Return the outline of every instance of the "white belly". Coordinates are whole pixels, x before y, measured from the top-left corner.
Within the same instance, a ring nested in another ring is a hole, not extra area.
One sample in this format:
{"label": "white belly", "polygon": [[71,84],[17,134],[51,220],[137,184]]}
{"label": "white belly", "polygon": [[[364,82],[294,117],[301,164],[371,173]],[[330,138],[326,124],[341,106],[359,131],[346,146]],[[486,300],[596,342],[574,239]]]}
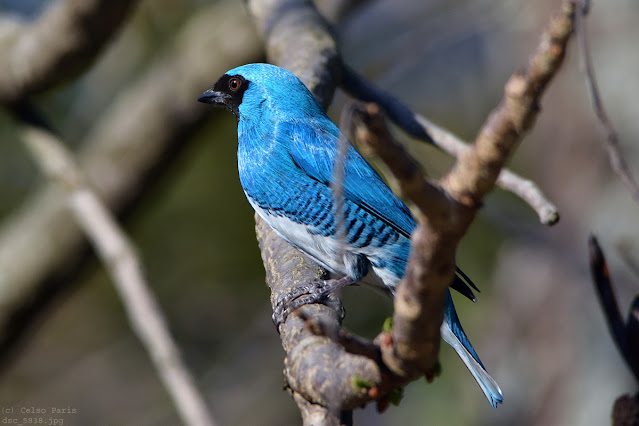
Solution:
{"label": "white belly", "polygon": [[[267,213],[247,197],[251,205],[255,210],[276,232],[279,236],[310,257],[320,265],[337,277],[348,276],[346,264],[353,255],[348,246],[343,245],[335,238],[327,237],[309,232],[308,227],[293,221],[283,216],[272,215]],[[381,269],[370,265],[369,272],[361,283],[365,284],[387,293],[393,292],[400,279],[385,269]],[[369,249],[361,247],[355,255],[362,254],[367,257],[376,255]]]}

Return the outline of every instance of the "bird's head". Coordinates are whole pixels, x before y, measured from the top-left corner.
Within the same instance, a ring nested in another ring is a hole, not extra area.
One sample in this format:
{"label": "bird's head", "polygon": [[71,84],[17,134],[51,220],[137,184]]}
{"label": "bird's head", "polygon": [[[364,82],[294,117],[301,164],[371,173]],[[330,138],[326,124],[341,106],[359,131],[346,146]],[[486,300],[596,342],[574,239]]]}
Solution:
{"label": "bird's head", "polygon": [[304,84],[292,73],[282,68],[270,64],[256,63],[241,66],[233,69],[224,74],[213,86],[199,97],[198,101],[224,107],[232,112],[238,121],[262,120],[267,116],[272,119],[298,119],[319,114],[323,116],[324,112]]}

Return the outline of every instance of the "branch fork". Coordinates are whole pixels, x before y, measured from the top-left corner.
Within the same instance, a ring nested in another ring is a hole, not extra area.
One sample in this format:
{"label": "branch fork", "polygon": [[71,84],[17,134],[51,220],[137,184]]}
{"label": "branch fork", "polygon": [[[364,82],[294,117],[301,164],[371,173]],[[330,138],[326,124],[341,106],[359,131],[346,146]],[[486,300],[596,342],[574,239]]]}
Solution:
{"label": "branch fork", "polygon": [[[341,331],[339,318],[328,307],[320,305],[305,306],[288,317],[278,330],[287,353],[285,375],[308,425],[312,416],[304,413],[308,406],[298,402],[300,395],[330,419],[324,424],[340,424],[342,411],[356,408],[376,399],[381,407],[394,389],[424,375],[431,379],[437,370],[445,292],[454,275],[456,247],[475,217],[483,198],[495,185],[504,165],[518,142],[532,125],[539,111],[539,101],[548,83],[559,68],[573,30],[575,1],[563,1],[560,12],[551,21],[525,71],[515,74],[506,84],[504,98],[482,127],[474,144],[459,151],[457,161],[449,173],[436,183],[428,181],[400,144],[392,138],[377,105],[356,106],[352,112],[351,128],[357,142],[368,145],[386,164],[399,182],[402,194],[414,202],[419,210],[417,217],[418,225],[411,238],[411,252],[405,275],[398,288],[394,301],[395,309],[391,331],[379,334],[373,343]],[[319,278],[324,271],[278,237],[258,218],[257,231],[274,307],[284,289]],[[382,100],[381,108],[398,106],[381,95],[356,87],[353,92]],[[306,74],[297,70],[298,63],[278,56],[275,62],[304,78]],[[332,72],[355,84],[365,84],[346,68]],[[326,87],[321,86],[321,104],[327,106]],[[304,81],[314,93],[318,80]],[[323,45],[316,53],[320,56],[328,52]],[[393,109],[393,120],[397,122],[397,110]],[[365,390],[354,383],[366,384]]]}

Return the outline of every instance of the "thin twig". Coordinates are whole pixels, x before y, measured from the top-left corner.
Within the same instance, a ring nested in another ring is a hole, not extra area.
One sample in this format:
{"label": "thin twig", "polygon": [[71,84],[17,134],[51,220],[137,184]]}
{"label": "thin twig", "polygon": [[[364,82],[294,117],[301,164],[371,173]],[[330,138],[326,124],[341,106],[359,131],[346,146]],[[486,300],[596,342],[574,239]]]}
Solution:
{"label": "thin twig", "polygon": [[[344,206],[344,185],[345,163],[347,159],[348,149],[349,142],[344,134],[340,132],[338,152],[333,165],[333,176],[331,182],[335,221],[335,233],[339,246],[339,256],[342,257],[346,250],[346,242],[348,231],[346,224],[346,212]],[[326,387],[331,398],[327,400],[327,409],[332,419],[337,419],[341,417],[341,402],[336,384],[337,380],[331,380],[327,382]],[[333,339],[337,337],[340,327],[327,327],[326,332],[332,331],[330,334]],[[341,113],[341,125],[351,120],[346,110]]]}
{"label": "thin twig", "polygon": [[62,143],[51,134],[35,127],[26,126],[23,133],[27,145],[41,169],[52,179],[65,188],[68,198],[68,206],[95,248],[107,269],[125,306],[132,328],[145,346],[167,390],[171,396],[182,419],[185,424],[201,426],[214,425],[203,397],[198,390],[192,377],[182,362],[178,348],[172,339],[160,308],[148,287],[137,255],[131,243],[117,224],[112,215],[87,183],[85,178],[73,159]]}
{"label": "thin twig", "polygon": [[344,183],[345,165],[347,158],[349,142],[344,129],[350,126],[352,109],[347,108],[343,108],[340,118],[340,128],[341,130],[338,142],[339,144],[336,158],[333,167],[333,174],[331,182],[331,187],[334,201],[335,229],[337,238],[340,243],[340,258],[346,249],[346,240],[348,231],[345,225],[346,217],[344,207],[344,200],[343,196],[344,192],[343,183]]}
{"label": "thin twig", "polygon": [[575,0],[564,0],[561,5],[561,10],[552,19],[542,35],[538,46],[529,59],[525,70],[513,74],[504,86],[504,95],[499,105],[493,110],[480,130],[471,149],[463,153],[457,160],[449,174],[443,179],[443,183],[450,195],[459,201],[470,206],[477,205],[486,193],[492,189],[502,168],[517,144],[532,126],[540,110],[539,104],[543,93],[563,62],[566,53],[567,43],[574,31]]}
{"label": "thin twig", "polygon": [[[373,102],[381,106],[388,117],[410,136],[419,140],[433,144],[452,156],[459,157],[469,148],[469,144],[447,130],[433,123],[424,117],[414,112],[391,95],[375,86],[369,82],[349,67],[345,66],[341,88],[355,98],[367,102]],[[541,222],[546,225],[555,225],[559,220],[559,213],[555,205],[547,198],[536,184],[530,180],[524,178],[507,169],[502,169],[497,182],[500,187],[517,195],[529,204],[536,212]]]}
{"label": "thin twig", "polygon": [[[557,223],[560,219],[560,215],[556,206],[546,197],[537,184],[531,180],[521,177],[507,168],[503,168],[500,173],[496,183],[503,189],[509,191],[518,196],[530,205],[537,214],[541,223],[545,225],[551,226]],[[415,114],[415,119],[429,134],[435,142],[437,146],[449,154],[459,158],[469,147],[469,144],[447,130],[433,123],[419,114]]]}
{"label": "thin twig", "polygon": [[639,203],[639,186],[633,176],[625,160],[620,148],[618,135],[611,122],[603,105],[594,72],[585,25],[585,18],[589,9],[589,2],[582,0],[578,6],[576,14],[576,21],[575,28],[580,56],[580,67],[585,77],[586,83],[590,96],[593,109],[602,130],[605,136],[603,140],[608,156],[609,163],[613,171],[621,180],[630,192],[634,200]]}

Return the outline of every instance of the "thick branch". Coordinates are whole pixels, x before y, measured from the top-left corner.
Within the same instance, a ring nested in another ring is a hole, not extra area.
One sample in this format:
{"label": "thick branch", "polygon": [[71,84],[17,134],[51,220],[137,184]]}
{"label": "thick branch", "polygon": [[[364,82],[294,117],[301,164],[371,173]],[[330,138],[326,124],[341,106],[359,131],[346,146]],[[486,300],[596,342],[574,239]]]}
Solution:
{"label": "thick branch", "polygon": [[[289,315],[285,322],[280,325],[280,336],[287,355],[285,362],[285,374],[289,386],[308,401],[319,404],[332,410],[333,417],[338,418],[340,410],[357,408],[367,399],[366,391],[358,388],[354,384],[355,376],[369,383],[380,383],[381,373],[375,361],[368,358],[347,353],[336,339],[339,327],[337,311],[321,304],[305,305],[294,315]],[[279,298],[298,285],[303,285],[324,275],[322,269],[300,252],[294,249],[283,240],[262,220],[257,220],[256,231],[266,271],[267,282],[272,291],[271,298],[272,306],[275,307]],[[324,335],[319,335],[305,325],[304,317],[309,317],[321,322],[323,330],[330,330]]]}
{"label": "thick branch", "polygon": [[122,25],[137,1],[115,0],[63,0],[53,3],[43,16],[31,25],[20,26],[0,40],[0,84],[0,103],[13,103],[23,98],[74,78],[87,68],[99,54],[106,44]]}
{"label": "thick branch", "polygon": [[325,407],[321,405],[309,402],[301,395],[293,391],[293,397],[300,410],[304,425],[343,426],[352,426],[352,411],[343,411],[340,416],[334,415]]}
{"label": "thick branch", "polygon": [[313,93],[320,104],[326,109],[331,101],[342,72],[341,61],[334,36],[328,23],[318,12],[310,1],[306,0],[285,1],[281,0],[248,0],[247,5],[257,27],[265,41],[267,54],[269,61],[285,68],[292,72],[305,83]]}

